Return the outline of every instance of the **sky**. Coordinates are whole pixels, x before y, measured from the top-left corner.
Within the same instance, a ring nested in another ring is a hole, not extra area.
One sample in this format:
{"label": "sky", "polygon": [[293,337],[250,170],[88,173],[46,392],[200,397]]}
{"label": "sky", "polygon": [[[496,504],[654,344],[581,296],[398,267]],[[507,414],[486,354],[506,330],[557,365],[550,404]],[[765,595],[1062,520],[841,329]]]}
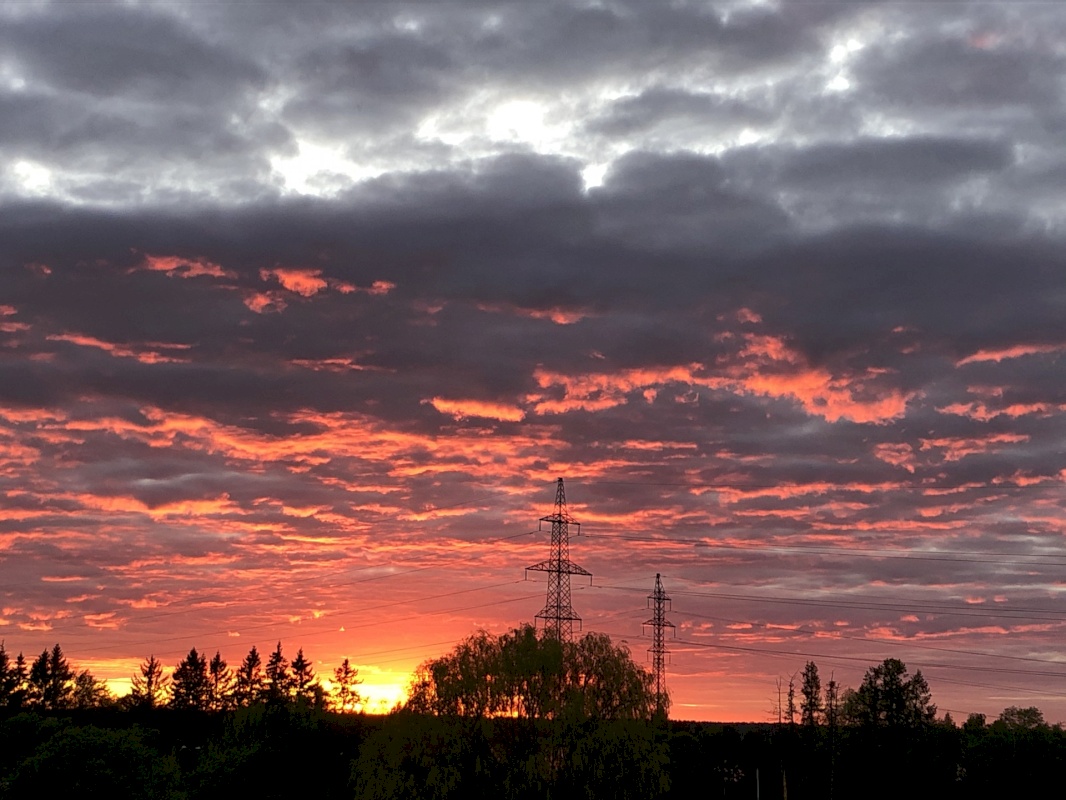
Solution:
{"label": "sky", "polygon": [[524,569],[548,557],[549,539],[537,520],[551,513],[559,476],[579,529],[569,553],[593,578],[573,578],[572,602],[585,630],[609,633],[647,664],[647,598],[659,573],[672,602],[667,679],[676,719],[776,720],[777,685],[812,660],[844,686],[857,687],[866,668],[892,656],[925,675],[941,712],[998,714],[1005,706],[1039,706],[1051,722],[1066,717],[1066,10],[1057,2],[965,2],[127,3],[0,2],[0,639],[31,656],[54,644],[119,692],[150,653],[172,667],[193,647],[238,663],[250,648],[304,650],[324,678],[346,657],[359,669],[373,711],[400,700],[411,670],[480,628],[497,634],[531,621],[545,603],[545,574]]}

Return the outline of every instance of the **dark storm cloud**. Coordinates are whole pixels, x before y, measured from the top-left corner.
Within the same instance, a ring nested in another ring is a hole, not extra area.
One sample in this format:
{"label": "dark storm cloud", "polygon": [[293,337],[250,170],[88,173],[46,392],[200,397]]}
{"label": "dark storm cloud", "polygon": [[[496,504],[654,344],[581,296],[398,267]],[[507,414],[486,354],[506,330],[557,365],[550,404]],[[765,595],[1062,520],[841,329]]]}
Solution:
{"label": "dark storm cloud", "polygon": [[[0,107],[7,111],[0,147],[11,161],[28,158],[73,173],[68,190],[96,202],[137,197],[151,181],[169,173],[173,183],[188,183],[189,176],[229,171],[235,180],[240,174],[255,176],[260,184],[268,183],[269,169],[261,153],[264,148],[284,149],[288,142],[288,131],[258,113],[257,96],[272,83],[266,71],[245,57],[205,41],[169,15],[97,5],[63,6],[51,14],[33,12],[12,16],[2,28],[0,44],[6,52],[9,73],[21,83],[17,89],[0,94]],[[108,190],[106,181],[117,172],[133,182],[112,182]],[[104,186],[84,185],[103,178]]]}
{"label": "dark storm cloud", "polygon": [[1037,111],[1058,106],[1060,91],[1054,76],[1062,70],[1062,56],[1056,53],[1049,37],[1062,26],[1062,18],[1054,18],[1050,30],[1025,32],[1022,27],[1036,29],[1040,20],[999,23],[975,30],[966,37],[931,32],[914,36],[900,46],[874,45],[859,58],[856,74],[874,103],[905,107],[911,114],[922,108],[931,109],[936,117],[964,111],[1003,114],[1019,107]]}
{"label": "dark storm cloud", "polygon": [[61,15],[33,13],[7,20],[0,41],[21,72],[51,89],[109,99],[119,96],[154,103],[165,97],[170,103],[190,106],[219,105],[237,100],[241,92],[263,85],[263,72],[234,54],[210,45],[188,31],[178,20],[159,14],[132,13],[131,9],[111,8],[101,5],[79,6],[63,4]]}

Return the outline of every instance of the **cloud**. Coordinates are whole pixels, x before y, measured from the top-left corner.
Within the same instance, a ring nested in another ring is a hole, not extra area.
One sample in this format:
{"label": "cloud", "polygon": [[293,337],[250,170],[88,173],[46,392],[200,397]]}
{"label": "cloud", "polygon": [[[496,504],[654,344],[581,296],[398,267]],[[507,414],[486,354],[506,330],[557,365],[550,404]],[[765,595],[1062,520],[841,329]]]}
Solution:
{"label": "cloud", "polygon": [[[547,535],[530,533],[551,509],[558,475],[587,536],[573,538],[574,558],[595,573],[593,586],[574,586],[574,602],[589,628],[630,627],[626,609],[644,603],[653,573],[665,575],[682,630],[768,650],[795,642],[825,657],[926,659],[920,641],[1000,656],[1057,657],[1063,624],[1048,618],[1061,537],[1064,455],[1062,178],[1060,11],[854,3],[747,5],[417,6],[271,3],[252,14],[237,3],[195,8],[172,2],[135,6],[12,5],[0,16],[0,400],[0,616],[11,646],[30,652],[58,641],[120,671],[150,652],[176,660],[190,648],[231,650],[291,637],[323,661],[399,650],[397,682],[444,637],[513,626],[541,608],[544,586],[521,582],[521,569],[546,557]],[[670,688],[693,715],[759,718],[776,669],[794,670],[797,658],[719,653],[686,645],[676,650]],[[995,713],[993,692],[934,687],[938,702]],[[959,654],[947,677],[965,679],[976,658]],[[457,612],[432,596],[470,591]],[[840,679],[856,684],[862,669],[846,661]]]}

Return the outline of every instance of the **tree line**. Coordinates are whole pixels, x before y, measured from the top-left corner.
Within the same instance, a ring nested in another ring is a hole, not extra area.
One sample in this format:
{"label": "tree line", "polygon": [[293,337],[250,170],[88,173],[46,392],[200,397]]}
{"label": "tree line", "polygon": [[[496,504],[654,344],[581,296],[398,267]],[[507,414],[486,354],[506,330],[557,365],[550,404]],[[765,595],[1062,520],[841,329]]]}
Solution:
{"label": "tree line", "polygon": [[301,648],[291,662],[285,657],[280,640],[265,661],[254,644],[236,669],[231,669],[218,650],[211,659],[194,648],[167,674],[165,667],[154,655],[148,655],[132,678],[130,694],[115,698],[104,682],[94,677],[89,670],[78,670],[71,665],[58,642],[29,663],[21,651],[12,659],[4,642],[0,642],[0,708],[16,709],[23,708],[50,711],[81,710],[114,706],[125,709],[148,709],[166,706],[173,709],[220,712],[262,703],[272,704],[299,703],[317,708],[349,713],[360,707],[363,699],[357,687],[363,682],[347,657],[333,671],[330,690],[323,686]]}
{"label": "tree line", "polygon": [[339,696],[340,679],[327,695],[300,650],[290,662],[279,645],[264,657],[255,648],[232,670],[217,652],[212,659],[194,649],[168,673],[153,655],[143,661],[125,700],[77,705],[75,686],[79,673],[56,646],[30,663],[0,650],[0,798],[30,793],[139,798],[290,798],[306,792],[309,776],[314,776],[317,797],[362,800],[538,799],[579,797],[642,798],[851,798],[1034,796],[1066,770],[1066,732],[1034,707],[1008,707],[994,721],[973,713],[960,725],[938,711],[925,677],[894,658],[869,667],[856,689],[840,687],[832,674],[824,681],[814,661],[779,686],[774,721],[734,725],[670,721],[660,712],[648,671],[633,661],[627,648],[597,633],[566,643],[525,626],[497,637],[481,631],[417,668],[405,703],[385,716],[352,715]]}

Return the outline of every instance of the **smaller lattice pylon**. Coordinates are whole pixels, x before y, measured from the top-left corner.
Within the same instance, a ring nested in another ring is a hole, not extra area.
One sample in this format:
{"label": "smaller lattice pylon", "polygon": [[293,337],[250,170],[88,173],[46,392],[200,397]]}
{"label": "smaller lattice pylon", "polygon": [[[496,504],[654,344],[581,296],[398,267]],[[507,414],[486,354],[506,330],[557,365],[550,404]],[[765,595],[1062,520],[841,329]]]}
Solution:
{"label": "smaller lattice pylon", "polygon": [[657,713],[665,715],[668,703],[668,698],[665,681],[665,666],[668,652],[665,642],[665,631],[667,627],[674,629],[674,624],[666,619],[666,614],[671,608],[671,600],[664,590],[661,579],[661,575],[657,573],[653,593],[648,596],[648,605],[653,611],[653,617],[644,623],[645,628],[649,626],[652,628],[652,646],[648,651],[652,661]]}
{"label": "smaller lattice pylon", "polygon": [[527,567],[527,570],[547,572],[548,576],[546,603],[544,607],[536,616],[536,620],[542,620],[546,635],[554,636],[563,641],[571,641],[575,621],[580,629],[581,618],[573,609],[571,603],[570,575],[592,576],[590,572],[569,560],[569,529],[572,524],[580,530],[580,524],[568,513],[562,477],[558,478],[554,513],[541,519],[541,523],[551,523],[551,550],[549,559]]}

